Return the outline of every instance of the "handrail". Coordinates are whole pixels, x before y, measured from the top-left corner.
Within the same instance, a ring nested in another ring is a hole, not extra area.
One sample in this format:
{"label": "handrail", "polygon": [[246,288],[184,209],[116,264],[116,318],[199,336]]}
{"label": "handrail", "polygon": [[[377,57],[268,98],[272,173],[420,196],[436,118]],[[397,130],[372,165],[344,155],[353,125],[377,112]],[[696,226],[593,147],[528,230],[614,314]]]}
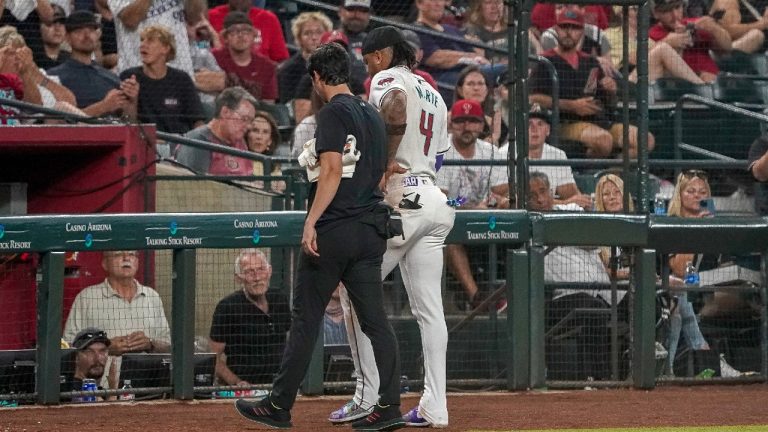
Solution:
{"label": "handrail", "polygon": [[[768,115],[754,112],[729,104],[717,101],[713,99],[703,97],[698,95],[688,93],[681,96],[675,103],[674,120],[674,137],[673,141],[674,157],[678,160],[682,158],[681,145],[683,144],[682,139],[682,125],[683,103],[686,101],[696,102],[706,106],[726,111],[768,123]],[[691,151],[692,147],[701,150],[705,150],[695,146],[689,145],[686,150]],[[723,158],[727,157],[712,151],[712,156],[717,155]]]}

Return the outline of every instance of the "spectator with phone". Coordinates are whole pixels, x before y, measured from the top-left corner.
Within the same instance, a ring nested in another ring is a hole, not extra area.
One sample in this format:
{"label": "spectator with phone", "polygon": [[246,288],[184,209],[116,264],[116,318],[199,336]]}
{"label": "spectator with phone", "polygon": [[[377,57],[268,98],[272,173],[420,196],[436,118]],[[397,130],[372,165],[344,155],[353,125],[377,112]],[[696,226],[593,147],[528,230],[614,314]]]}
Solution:
{"label": "spectator with phone", "polygon": [[680,53],[683,59],[698,76],[705,82],[714,82],[720,70],[708,51],[713,50],[717,54],[726,54],[732,51],[734,47],[730,34],[711,17],[688,18],[683,16],[683,0],[654,0],[653,5],[653,16],[658,22],[649,29],[648,35],[650,39],[656,42],[664,42]]}
{"label": "spectator with phone", "polygon": [[[748,53],[761,53],[768,50],[768,39],[765,34],[768,29],[768,9],[765,2],[754,2],[735,0],[716,0],[712,3],[710,16],[728,32],[733,41],[733,49]],[[753,4],[762,5],[764,11],[759,11]]]}

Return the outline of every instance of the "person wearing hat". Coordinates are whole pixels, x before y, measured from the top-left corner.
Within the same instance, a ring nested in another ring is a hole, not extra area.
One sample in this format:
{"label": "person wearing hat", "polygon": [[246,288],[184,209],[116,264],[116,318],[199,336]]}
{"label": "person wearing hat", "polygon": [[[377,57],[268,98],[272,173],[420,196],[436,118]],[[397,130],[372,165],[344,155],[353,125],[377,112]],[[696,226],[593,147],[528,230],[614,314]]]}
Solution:
{"label": "person wearing hat", "polygon": [[19,34],[21,34],[32,51],[35,52],[42,50],[43,48],[40,38],[39,28],[41,23],[52,23],[54,19],[54,15],[55,11],[51,0],[4,0],[0,2],[0,27],[7,26],[13,26]]}
{"label": "person wearing hat", "polygon": [[[537,104],[533,104],[529,110],[528,129],[529,147],[528,158],[532,160],[567,160],[568,158],[564,151],[548,144],[546,140],[550,132],[550,111]],[[529,172],[538,171],[547,175],[553,197],[555,197],[555,204],[567,204],[574,203],[584,209],[591,209],[592,205],[591,197],[581,193],[576,184],[571,167],[567,166],[529,166]]]}
{"label": "person wearing hat", "polygon": [[[316,115],[317,121],[314,148],[317,159],[313,165],[319,172],[317,180],[311,183],[309,198],[310,203],[302,235],[300,260],[294,298],[294,314],[286,347],[280,367],[268,396],[259,402],[238,400],[234,406],[242,416],[252,421],[275,428],[291,428],[291,410],[308,367],[322,324],[325,309],[339,282],[343,282],[349,292],[362,327],[371,339],[380,376],[379,399],[370,415],[352,424],[354,430],[394,430],[405,426],[400,409],[400,363],[397,341],[383,306],[381,273],[382,260],[386,247],[388,211],[382,207],[382,196],[379,185],[385,171],[387,157],[385,124],[375,108],[354,95],[349,88],[349,54],[340,44],[330,43],[319,47],[310,55],[307,67],[315,90],[327,103]],[[355,144],[359,158],[352,164],[343,165],[344,147]],[[353,172],[351,177],[342,177],[342,168],[345,173]]]}
{"label": "person wearing hat", "polygon": [[71,345],[71,347],[76,349],[75,362],[72,390],[81,390],[83,379],[94,379],[97,383],[101,382],[105,372],[111,342],[104,331],[98,328],[90,327],[82,330],[76,335]]}
{"label": "person wearing hat", "polygon": [[[363,43],[362,51],[371,79],[370,103],[379,110],[387,126],[388,144],[388,167],[385,177],[385,202],[400,210],[405,237],[389,239],[380,274],[384,279],[396,266],[400,267],[414,315],[420,327],[425,371],[424,391],[420,402],[402,417],[408,426],[448,426],[446,398],[446,367],[447,331],[444,319],[440,282],[443,269],[442,245],[454,222],[454,209],[446,204],[447,198],[434,182],[444,153],[449,147],[447,136],[447,107],[434,87],[412,71],[416,64],[415,49],[402,32],[393,26],[381,26],[369,32]],[[350,306],[349,291],[342,288],[340,294],[358,381],[353,399],[329,415],[331,423],[343,423],[368,415],[379,400],[376,391],[380,382],[372,346],[353,314],[358,311]]]}
{"label": "person wearing hat", "polygon": [[[420,63],[423,58],[423,51],[421,47],[421,42],[419,36],[414,31],[407,29],[400,29],[401,32],[405,40],[411,47],[414,51],[416,62],[415,66],[410,70],[413,74],[417,75],[423,79],[434,89],[440,91],[437,83],[432,75],[424,70],[419,68]],[[370,94],[371,81],[371,77],[368,75],[364,83],[366,94]]]}
{"label": "person wearing hat", "polygon": [[41,22],[39,26],[40,31],[39,36],[43,48],[38,50],[33,50],[33,58],[38,67],[48,70],[62,63],[69,58],[69,51],[61,49],[66,37],[65,26],[66,15],[64,10],[60,5],[52,5],[54,12],[53,21],[49,23]]}
{"label": "person wearing hat", "polygon": [[[441,169],[437,179],[438,186],[451,198],[462,197],[465,201],[457,210],[497,208],[509,208],[510,204],[507,172],[505,166],[495,165],[470,166],[448,166]],[[484,129],[484,113],[479,103],[473,100],[462,99],[455,102],[451,109],[450,132],[451,147],[445,155],[445,159],[462,161],[481,160],[506,160],[507,155],[491,144],[478,138]],[[467,303],[471,309],[477,308],[488,296],[489,292],[480,289],[470,263],[468,250],[473,251],[472,256],[476,256],[472,247],[459,244],[446,245],[446,255],[449,270],[460,283],[466,296]],[[492,306],[494,311],[501,312],[507,308],[506,299],[500,299]]]}
{"label": "person wearing hat", "polygon": [[345,34],[348,39],[348,47],[355,59],[361,62],[363,61],[362,50],[362,45],[364,40],[367,35],[366,31],[369,27],[371,11],[371,0],[343,0],[338,12],[339,20],[339,29]]}
{"label": "person wearing hat", "polygon": [[[623,125],[612,121],[607,103],[616,98],[617,85],[613,78],[606,75],[598,60],[581,52],[578,46],[583,34],[585,19],[581,8],[562,8],[557,11],[557,24],[558,46],[542,54],[553,64],[561,83],[559,90],[561,127],[560,134],[561,140],[575,141],[583,147],[586,158],[606,158],[623,147]],[[552,108],[552,84],[548,69],[539,64],[534,70],[531,77],[530,104],[536,103],[546,108]],[[637,126],[629,125],[629,135],[628,150],[631,157],[637,157]],[[653,134],[648,133],[648,151],[652,150],[654,146]]]}
{"label": "person wearing hat", "polygon": [[722,27],[710,16],[705,16],[697,18],[684,18],[683,0],[655,0],[652,7],[653,17],[657,20],[656,24],[649,28],[648,35],[651,40],[658,42],[664,42],[682,54],[683,59],[704,82],[714,82],[719,72],[719,68],[708,52],[711,50],[719,54],[729,53],[733,48],[731,37],[726,30]]}
{"label": "person wearing hat", "polygon": [[279,63],[289,58],[289,54],[280,21],[276,15],[271,11],[254,5],[251,0],[230,0],[224,4],[208,9],[208,20],[213,28],[218,32],[222,32],[226,27],[224,23],[227,16],[232,12],[238,11],[246,14],[254,27],[254,32],[260,35],[261,42],[258,46],[259,53],[277,63]]}
{"label": "person wearing hat", "polygon": [[99,35],[100,23],[96,15],[89,11],[79,10],[71,13],[65,22],[67,40],[71,48],[70,58],[60,65],[53,68],[48,71],[50,75],[58,76],[62,85],[71,90],[76,99],[77,107],[89,116],[116,115],[120,114],[136,120],[139,85],[134,76],[129,77],[122,81],[111,72],[92,61],[92,57],[99,44]]}
{"label": "person wearing hat", "polygon": [[278,99],[277,74],[277,67],[275,63],[260,53],[254,39],[256,30],[248,16],[244,12],[236,11],[231,13],[225,18],[223,31],[224,45],[211,51],[223,72],[218,72],[224,76],[224,87],[215,90],[222,91],[225,87],[240,86],[247,90],[258,100],[273,102]]}

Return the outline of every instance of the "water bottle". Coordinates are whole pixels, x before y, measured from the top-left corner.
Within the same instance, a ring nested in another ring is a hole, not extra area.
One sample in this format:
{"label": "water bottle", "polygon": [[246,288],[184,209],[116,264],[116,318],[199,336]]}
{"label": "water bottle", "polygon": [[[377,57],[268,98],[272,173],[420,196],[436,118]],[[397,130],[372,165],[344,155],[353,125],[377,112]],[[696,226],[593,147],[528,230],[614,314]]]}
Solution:
{"label": "water bottle", "polygon": [[666,204],[664,198],[659,194],[657,194],[654,201],[654,214],[657,215],[666,215]]}
{"label": "water bottle", "polygon": [[124,384],[120,389],[124,391],[119,395],[119,400],[124,401],[130,401],[135,399],[135,394],[132,392],[133,388],[131,384],[131,380],[126,380],[125,379]]}
{"label": "water bottle", "polygon": [[698,271],[695,266],[693,266],[692,262],[687,262],[685,274],[684,279],[684,283],[686,287],[694,287],[694,288],[699,286],[700,279]]}

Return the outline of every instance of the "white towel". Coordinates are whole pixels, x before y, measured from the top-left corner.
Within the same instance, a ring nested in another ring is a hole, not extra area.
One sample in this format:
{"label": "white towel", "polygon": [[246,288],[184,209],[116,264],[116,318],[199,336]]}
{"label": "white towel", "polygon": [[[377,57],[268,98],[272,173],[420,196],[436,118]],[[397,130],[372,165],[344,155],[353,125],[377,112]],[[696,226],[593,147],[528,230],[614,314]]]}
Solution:
{"label": "white towel", "polygon": [[[310,182],[315,182],[319,176],[320,170],[319,162],[315,147],[316,140],[314,138],[303,144],[303,150],[298,159],[300,166],[305,167],[307,171],[307,177]],[[353,177],[355,170],[357,161],[360,159],[361,153],[356,147],[356,138],[352,135],[348,135],[345,144],[342,156],[342,178],[349,178]]]}

